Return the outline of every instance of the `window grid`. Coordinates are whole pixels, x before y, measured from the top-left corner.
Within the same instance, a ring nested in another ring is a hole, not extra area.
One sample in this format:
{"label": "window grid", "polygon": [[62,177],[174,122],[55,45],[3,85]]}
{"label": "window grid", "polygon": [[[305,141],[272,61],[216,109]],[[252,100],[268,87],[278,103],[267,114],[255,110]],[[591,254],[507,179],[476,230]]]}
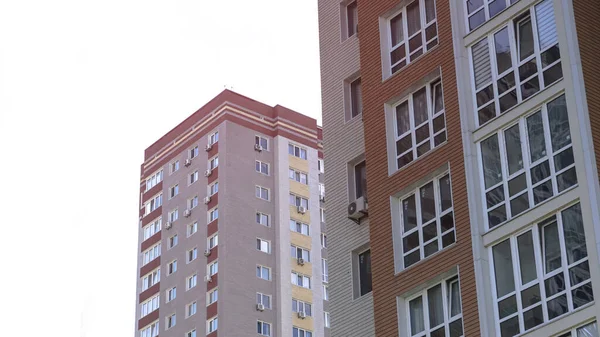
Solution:
{"label": "window grid", "polygon": [[207,266],[207,271],[209,276],[213,276],[218,273],[218,261],[214,261],[216,262],[213,262]]}
{"label": "window grid", "polygon": [[214,194],[218,193],[218,182],[219,181],[215,182],[209,186],[209,196],[213,196]]}
{"label": "window grid", "polygon": [[292,312],[294,312],[299,313],[297,312],[303,313],[307,316],[312,318],[312,304],[300,300],[292,299]]}
{"label": "window grid", "polygon": [[187,226],[187,237],[189,237],[197,232],[198,227],[198,223],[196,222],[193,223],[188,225]]}
{"label": "window grid", "polygon": [[255,196],[260,199],[267,201],[269,201],[269,189],[261,186],[255,186]]}
{"label": "window grid", "polygon": [[207,333],[211,333],[217,330],[218,328],[218,317],[215,317],[207,321]]}
{"label": "window grid", "polygon": [[197,247],[187,251],[187,262],[188,264],[193,261],[197,258]]}
{"label": "window grid", "polygon": [[186,313],[186,317],[189,317],[195,314],[196,314],[197,308],[197,302],[193,302],[189,304],[188,303]]}
{"label": "window grid", "polygon": [[187,289],[185,290],[189,290],[193,288],[197,285],[197,274],[195,274],[187,278],[186,283]]}
{"label": "window grid", "polygon": [[218,208],[216,208],[209,211],[208,221],[209,223],[213,221],[218,219]]}
{"label": "window grid", "polygon": [[271,309],[271,297],[272,296],[261,293],[257,293],[257,304],[261,304],[267,309]]}
{"label": "window grid", "polygon": [[143,257],[142,265],[145,265],[157,258],[161,255],[161,243],[159,243],[144,251],[142,255]]}
{"label": "window grid", "polygon": [[271,336],[271,325],[272,324],[261,321],[257,321],[257,333],[262,336]]}
{"label": "window grid", "polygon": [[307,151],[305,148],[292,144],[288,144],[288,154],[305,160],[307,159]]}
{"label": "window grid", "polygon": [[208,293],[207,298],[207,306],[218,301],[218,288],[215,288]]}
{"label": "window grid", "polygon": [[143,277],[142,282],[142,291],[146,290],[159,282],[160,282],[160,268],[157,268]]}
{"label": "window grid", "polygon": [[465,7],[466,26],[468,31],[475,29],[518,1],[520,0],[481,0],[478,4],[472,0],[465,0]]}
{"label": "window grid", "polygon": [[260,136],[256,135],[258,136],[255,136],[255,145],[259,145],[261,146],[263,151],[269,151],[268,140],[267,138]]}
{"label": "window grid", "polygon": [[269,175],[269,165],[268,163],[256,160],[255,163],[255,168],[256,172],[260,173],[264,175]]}
{"label": "window grid", "polygon": [[311,331],[305,330],[297,327],[293,327],[293,337],[311,337],[313,336]]}
{"label": "window grid", "polygon": [[163,178],[163,171],[161,168],[161,170],[153,174],[153,175],[146,179],[146,191],[150,190],[153,187],[161,182]]}
{"label": "window grid", "polygon": [[167,303],[175,299],[176,297],[176,287],[172,287],[174,288],[171,288],[166,291],[167,295],[166,303],[167,301]]}
{"label": "window grid", "polygon": [[269,254],[271,253],[271,246],[270,241],[259,238],[257,238],[257,244],[256,248],[260,251]]}
{"label": "window grid", "polygon": [[311,289],[311,281],[310,277],[296,272],[291,272],[291,274],[292,284],[298,286],[309,289]]}
{"label": "window grid", "polygon": [[217,246],[218,244],[218,233],[216,233],[207,239],[207,248],[210,249],[211,249]]}
{"label": "window grid", "polygon": [[271,269],[267,267],[259,265],[257,267],[256,273],[257,277],[265,280],[270,281],[271,271]]}
{"label": "window grid", "polygon": [[310,262],[310,250],[300,247],[293,245],[291,245],[291,257],[296,258],[300,258],[304,259],[305,262]]}
{"label": "window grid", "polygon": [[143,228],[143,240],[146,240],[161,230],[162,222],[162,218],[159,218],[147,225]]}
{"label": "window grid", "polygon": [[267,227],[269,227],[269,215],[263,213],[257,212],[256,215],[256,221],[257,223]]}
{"label": "window grid", "polygon": [[290,229],[294,232],[295,232],[308,236],[310,235],[310,226],[307,224],[291,219],[290,222]]}
{"label": "window grid", "polygon": [[307,185],[308,183],[308,175],[305,173],[292,168],[289,168],[289,177],[290,179],[300,183],[303,184]]}
{"label": "window grid", "polygon": [[159,332],[159,323],[160,322],[156,321],[142,330],[140,334],[140,337],[154,337],[158,336]]}

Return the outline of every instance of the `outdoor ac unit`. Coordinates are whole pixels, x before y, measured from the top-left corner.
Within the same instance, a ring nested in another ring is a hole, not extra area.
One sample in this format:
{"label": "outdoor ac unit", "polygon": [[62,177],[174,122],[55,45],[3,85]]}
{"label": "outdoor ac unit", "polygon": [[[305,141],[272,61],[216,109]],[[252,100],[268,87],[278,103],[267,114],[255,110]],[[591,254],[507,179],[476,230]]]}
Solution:
{"label": "outdoor ac unit", "polygon": [[211,249],[206,249],[204,252],[204,256],[206,257],[210,256],[211,253]]}
{"label": "outdoor ac unit", "polygon": [[167,230],[171,228],[172,227],[172,223],[171,222],[167,222],[166,224],[166,228]]}
{"label": "outdoor ac unit", "polygon": [[348,216],[349,218],[357,220],[367,215],[368,213],[368,205],[364,197],[359,197],[353,202],[348,205]]}
{"label": "outdoor ac unit", "polygon": [[202,200],[204,200],[204,204],[208,204],[211,200],[211,197],[209,196],[206,197]]}
{"label": "outdoor ac unit", "polygon": [[191,159],[186,159],[185,164],[183,164],[187,167],[191,165],[192,161]]}
{"label": "outdoor ac unit", "polygon": [[323,195],[320,196],[320,201],[323,202],[325,202],[325,196]]}
{"label": "outdoor ac unit", "polygon": [[307,318],[306,317],[306,316],[305,312],[299,312],[297,313],[298,317],[298,318],[303,319]]}
{"label": "outdoor ac unit", "polygon": [[212,144],[210,143],[208,143],[205,148],[205,152],[206,150],[207,152],[211,150],[212,148]]}
{"label": "outdoor ac unit", "polygon": [[208,276],[205,276],[204,281],[207,283],[212,282],[212,277],[210,275],[206,275]]}
{"label": "outdoor ac unit", "polygon": [[264,311],[265,310],[265,306],[262,304],[257,304],[256,306],[256,310],[260,311]]}
{"label": "outdoor ac unit", "polygon": [[306,212],[306,208],[302,206],[297,206],[297,212],[301,214],[304,214]]}
{"label": "outdoor ac unit", "polygon": [[204,174],[206,176],[204,177],[208,177],[212,174],[212,170],[211,169],[207,169]]}
{"label": "outdoor ac unit", "polygon": [[254,149],[259,152],[262,152],[263,151],[263,147],[261,145],[257,144],[255,144]]}
{"label": "outdoor ac unit", "polygon": [[184,211],[184,217],[188,217],[191,216],[191,210],[187,209]]}
{"label": "outdoor ac unit", "polygon": [[297,264],[301,266],[303,266],[305,262],[303,258],[297,258]]}

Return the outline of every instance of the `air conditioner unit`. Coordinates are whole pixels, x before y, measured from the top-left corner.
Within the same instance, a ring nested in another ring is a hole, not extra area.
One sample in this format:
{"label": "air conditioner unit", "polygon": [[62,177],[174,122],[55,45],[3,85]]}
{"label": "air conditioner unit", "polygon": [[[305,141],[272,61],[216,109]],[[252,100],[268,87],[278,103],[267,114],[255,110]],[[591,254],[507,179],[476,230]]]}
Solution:
{"label": "air conditioner unit", "polygon": [[184,211],[184,217],[188,217],[191,216],[191,210],[187,209]]}
{"label": "air conditioner unit", "polygon": [[211,198],[212,197],[208,196],[203,199],[204,203],[204,204],[208,204],[211,200]]}
{"label": "air conditioner unit", "polygon": [[254,149],[259,152],[262,152],[263,151],[263,147],[259,144],[255,144]]}
{"label": "air conditioner unit", "polygon": [[205,282],[207,283],[212,282],[212,277],[210,275],[206,275],[204,279]]}
{"label": "air conditioner unit", "polygon": [[301,214],[305,214],[306,210],[306,208],[302,206],[297,206],[297,212]]}
{"label": "air conditioner unit", "polygon": [[303,319],[307,318],[306,317],[306,313],[304,312],[298,312],[297,314],[298,318]]}
{"label": "air conditioner unit", "polygon": [[204,174],[206,176],[204,177],[208,177],[212,174],[212,170],[211,169],[207,169]]}
{"label": "air conditioner unit", "polygon": [[211,253],[211,249],[206,249],[204,252],[204,256],[206,257],[210,256]]}
{"label": "air conditioner unit", "polygon": [[172,227],[172,223],[171,222],[167,222],[166,224],[166,228],[167,230],[171,228]]}
{"label": "air conditioner unit", "polygon": [[256,306],[256,310],[260,311],[264,311],[265,310],[265,306],[262,304],[257,304]]}
{"label": "air conditioner unit", "polygon": [[208,143],[205,148],[205,152],[206,150],[207,152],[211,150],[212,148],[212,144],[210,143]]}
{"label": "air conditioner unit", "polygon": [[348,218],[357,220],[360,219],[368,214],[368,205],[364,197],[359,197],[353,202],[348,205]]}
{"label": "air conditioner unit", "polygon": [[301,266],[303,266],[305,262],[303,258],[297,258],[297,264]]}
{"label": "air conditioner unit", "polygon": [[192,159],[186,159],[185,162],[184,166],[185,165],[187,167],[191,165],[192,161]]}
{"label": "air conditioner unit", "polygon": [[323,195],[320,196],[320,201],[323,202],[325,202],[325,196]]}

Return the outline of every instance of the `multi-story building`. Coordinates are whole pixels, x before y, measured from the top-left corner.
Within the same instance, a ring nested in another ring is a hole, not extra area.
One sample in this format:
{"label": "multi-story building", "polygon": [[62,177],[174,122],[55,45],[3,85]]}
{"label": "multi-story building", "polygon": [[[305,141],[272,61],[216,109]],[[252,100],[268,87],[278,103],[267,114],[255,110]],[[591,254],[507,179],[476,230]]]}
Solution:
{"label": "multi-story building", "polygon": [[326,233],[322,225],[324,196],[321,130],[314,119],[280,106],[271,107],[230,91],[225,90],[145,150],[144,162],[141,168],[138,296],[136,300],[136,336],[146,337],[165,336],[189,337],[206,336],[283,336],[314,337],[328,335],[327,287]]}
{"label": "multi-story building", "polygon": [[[319,0],[323,113],[327,195],[332,336],[599,336],[596,322],[600,311],[593,294],[600,294],[599,239],[600,228],[598,162],[600,158],[600,119],[593,109],[600,106],[596,56],[600,50],[597,37],[600,6],[596,0],[395,0],[359,1]],[[366,158],[366,169],[359,163]]]}

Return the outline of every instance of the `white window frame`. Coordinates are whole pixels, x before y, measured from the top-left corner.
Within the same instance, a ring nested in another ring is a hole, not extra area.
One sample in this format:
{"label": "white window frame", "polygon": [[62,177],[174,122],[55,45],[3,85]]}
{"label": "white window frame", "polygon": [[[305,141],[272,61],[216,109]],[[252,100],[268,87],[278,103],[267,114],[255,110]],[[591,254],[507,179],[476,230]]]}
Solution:
{"label": "white window frame", "polygon": [[160,305],[160,294],[156,294],[142,303],[140,306],[140,318],[142,318],[146,316],[156,310],[159,309]]}
{"label": "white window frame", "polygon": [[140,337],[157,337],[159,333],[160,328],[159,327],[159,321],[157,320],[143,328],[140,332]]}
{"label": "white window frame", "polygon": [[326,249],[327,247],[327,234],[323,233],[321,233],[321,244],[322,248]]}
{"label": "white window frame", "polygon": [[168,250],[178,245],[178,234],[174,234],[173,236],[169,237],[168,248]]}
{"label": "white window frame", "polygon": [[322,282],[327,283],[329,282],[328,273],[328,263],[327,259],[323,258],[322,259]]}
{"label": "white window frame", "polygon": [[209,291],[208,292],[206,296],[207,302],[207,306],[208,306],[218,301],[218,288],[214,288]]}
{"label": "white window frame", "polygon": [[308,156],[308,150],[304,147],[292,143],[288,143],[288,154],[301,159],[307,160]]}
{"label": "white window frame", "polygon": [[186,252],[186,264],[188,264],[192,262],[197,259],[198,255],[198,249],[199,248],[195,247]]}
{"label": "white window frame", "polygon": [[197,337],[197,334],[195,329],[194,329],[190,331],[186,334],[186,337]]}
{"label": "white window frame", "polygon": [[176,272],[177,270],[177,260],[175,259],[168,263],[167,268],[167,276],[168,276]]}
{"label": "white window frame", "polygon": [[195,222],[191,224],[189,224],[187,225],[187,229],[186,234],[187,232],[187,237],[189,237],[196,233],[198,228],[198,224],[199,223]]}
{"label": "white window frame", "polygon": [[[505,7],[493,15],[490,16],[489,5],[495,1],[493,0],[482,0],[482,5],[474,10],[470,13],[468,13],[468,5],[465,3],[470,0],[463,0],[464,4],[463,5],[464,10],[465,26],[466,31],[468,32],[472,31],[485,24],[486,22],[495,17],[520,0],[518,0],[511,4],[511,0],[498,0],[505,3]],[[484,21],[475,27],[471,28],[469,22],[469,18],[473,17],[481,11],[483,9],[484,17]]]}
{"label": "white window frame", "polygon": [[270,189],[262,186],[256,185],[255,188],[255,197],[262,200],[269,201],[270,199]]}
{"label": "white window frame", "polygon": [[161,256],[161,244],[160,242],[156,244],[145,250],[142,254],[142,266],[147,264],[152,261]]}
{"label": "white window frame", "polygon": [[196,314],[197,310],[197,302],[195,301],[190,303],[186,306],[186,318],[190,317]]}
{"label": "white window frame", "polygon": [[178,195],[179,193],[179,187],[177,183],[176,185],[172,186],[169,190],[169,199],[171,199]]}
{"label": "white window frame", "polygon": [[267,254],[271,254],[271,242],[268,240],[260,239],[262,238],[257,238],[257,250]]}
{"label": "white window frame", "polygon": [[[290,205],[298,207],[298,206],[302,206],[307,210],[309,209],[309,205],[310,203],[308,199],[302,196],[297,195],[293,193],[290,193],[289,196]],[[291,203],[292,199],[292,197],[294,201],[295,202]]]}
{"label": "white window frame", "polygon": [[[256,212],[256,223],[262,225],[266,227],[270,227],[270,215],[260,212]],[[267,222],[265,223],[262,222]]]}
{"label": "white window frame", "polygon": [[[294,271],[292,271],[291,274],[291,280],[293,285],[308,289],[312,289],[311,286],[312,280],[311,282],[311,277]],[[297,281],[301,280],[301,282]]]}
{"label": "white window frame", "polygon": [[146,216],[155,210],[161,207],[162,205],[162,193],[160,193],[149,199],[146,203],[144,203],[143,207],[145,211],[143,216]]}
{"label": "white window frame", "polygon": [[176,324],[176,314],[174,313],[166,317],[165,331],[175,326]]}
{"label": "white window frame", "polygon": [[219,183],[220,182],[216,181],[209,185],[208,190],[208,196],[212,196],[218,193]]}
{"label": "white window frame", "polygon": [[213,145],[217,143],[219,139],[219,133],[220,132],[216,131],[212,133],[208,136],[208,144]]}
{"label": "white window frame", "polygon": [[208,223],[210,223],[218,219],[218,207],[216,207],[208,211]]}
{"label": "white window frame", "polygon": [[212,171],[213,170],[217,168],[219,164],[219,157],[220,156],[216,155],[209,160],[209,164],[208,169]]}
{"label": "white window frame", "polygon": [[[313,335],[312,331],[307,330],[294,326],[293,329],[293,336],[301,336],[301,335],[305,337],[313,337]],[[296,334],[294,334],[294,331],[296,331]]]}
{"label": "white window frame", "polygon": [[178,210],[177,208],[168,213],[169,222],[173,223],[174,222],[178,220]]}
{"label": "white window frame", "polygon": [[153,187],[159,184],[163,179],[163,171],[161,168],[160,170],[154,173],[149,177],[146,180],[146,191],[150,190]]}
{"label": "white window frame", "polygon": [[[271,268],[261,265],[257,265],[257,278],[268,281],[271,281],[272,276],[271,273]],[[268,275],[267,274],[268,278],[264,278],[263,271],[266,270]],[[260,275],[260,276],[258,275],[259,273]]]}
{"label": "white window frame", "polygon": [[[591,321],[580,325],[575,328],[571,329],[565,333],[561,334],[560,337],[571,337],[590,336],[594,336],[595,332],[597,336],[599,332],[598,324],[597,321]],[[578,333],[581,331],[585,332],[582,334]]]}
{"label": "white window frame", "polygon": [[218,246],[218,232],[214,234],[207,238],[207,249],[212,249]]}
{"label": "white window frame", "polygon": [[297,233],[307,236],[310,236],[310,225],[297,220],[291,219],[290,220],[290,230]]}
{"label": "white window frame", "polygon": [[288,175],[290,179],[297,182],[301,184],[308,185],[308,174],[306,173],[290,167]]}
{"label": "white window frame", "polygon": [[264,152],[265,151],[269,151],[269,142],[268,138],[259,135],[255,135],[255,145],[259,145],[262,146]]}
{"label": "white window frame", "polygon": [[192,148],[188,151],[188,158],[191,159],[192,159],[198,156],[199,154],[199,148],[196,144],[196,146]]}
{"label": "white window frame", "polygon": [[170,302],[176,299],[177,294],[176,291],[176,287],[173,287],[166,290],[166,303]]}
{"label": "white window frame", "polygon": [[326,209],[324,208],[320,208],[320,222],[325,223],[326,223]]}
{"label": "white window frame", "polygon": [[188,184],[189,185],[191,185],[197,181],[198,181],[199,177],[199,174],[197,169],[196,171],[195,171],[189,175]]}
{"label": "white window frame", "polygon": [[325,328],[331,328],[331,323],[330,316],[329,312],[324,311],[324,324]]}
{"label": "white window frame", "polygon": [[186,291],[188,291],[193,288],[196,287],[197,283],[197,273],[194,274],[186,278]]}
{"label": "white window frame", "polygon": [[148,289],[156,284],[160,282],[160,267],[145,275],[142,279],[142,291],[144,291]]}
{"label": "white window frame", "polygon": [[[261,304],[263,305],[265,309],[269,309],[269,311],[272,307],[272,297],[273,296],[258,292],[257,293],[257,304]],[[269,299],[268,300],[268,303],[265,303],[265,298]]]}
{"label": "white window frame", "polygon": [[218,273],[218,260],[215,260],[207,266],[207,275],[212,276],[213,276]]}
{"label": "white window frame", "polygon": [[[269,323],[259,320],[257,322],[257,334],[261,336],[265,336],[270,337],[271,335],[272,325]],[[265,326],[268,326],[268,332],[265,332]]]}
{"label": "white window frame", "polygon": [[318,170],[320,173],[324,173],[324,160],[322,159],[318,159]]}
{"label": "white window frame", "polygon": [[329,293],[328,284],[324,284],[322,285],[323,289],[323,300],[325,301],[329,301]]}
{"label": "white window frame", "polygon": [[188,200],[188,209],[191,210],[198,206],[199,202],[198,196],[196,195],[194,196]]}
{"label": "white window frame", "polygon": [[179,170],[180,166],[180,161],[178,160],[174,160],[170,165],[170,174],[172,174]]}
{"label": "white window frame", "polygon": [[[304,313],[307,317],[312,317],[313,315],[313,306],[312,304],[298,299],[292,298],[292,312],[299,313],[297,312]],[[307,310],[307,306],[308,308],[310,310]]]}
{"label": "white window frame", "polygon": [[269,163],[257,160],[255,162],[255,171],[258,173],[268,176],[270,175],[270,165]]}
{"label": "white window frame", "polygon": [[147,240],[155,234],[161,231],[162,223],[162,217],[159,217],[147,225],[143,227],[142,232],[143,230],[143,241]]}
{"label": "white window frame", "polygon": [[207,334],[209,334],[218,330],[218,316],[216,316],[212,318],[208,320],[207,321]]}
{"label": "white window frame", "polygon": [[309,249],[307,249],[291,244],[290,246],[291,250],[290,248],[291,257],[296,259],[300,258],[304,259],[305,262],[310,262],[311,260],[311,253]]}

